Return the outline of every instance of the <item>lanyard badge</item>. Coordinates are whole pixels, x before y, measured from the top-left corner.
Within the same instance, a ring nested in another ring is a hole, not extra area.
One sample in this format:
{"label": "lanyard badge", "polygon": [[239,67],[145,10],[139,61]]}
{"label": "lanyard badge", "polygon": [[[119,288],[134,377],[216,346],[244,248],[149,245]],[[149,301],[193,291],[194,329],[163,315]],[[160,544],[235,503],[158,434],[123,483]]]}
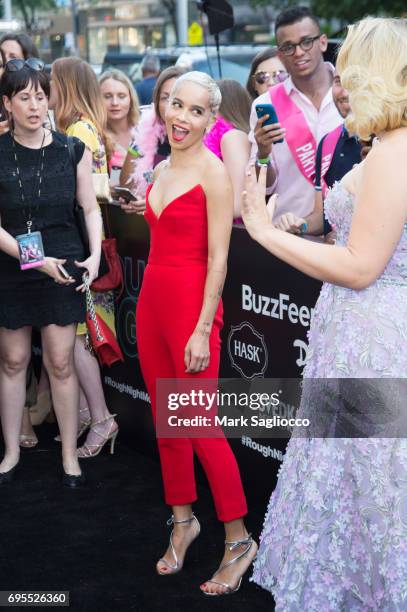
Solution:
{"label": "lanyard badge", "polygon": [[[37,231],[31,232],[33,223],[32,218],[32,207],[30,201],[28,215],[24,208],[24,216],[26,216],[27,233],[16,236],[19,252],[20,268],[23,270],[42,266],[44,262],[45,256],[41,232]],[[45,131],[40,149],[38,169],[36,174],[38,182],[38,190],[37,197],[39,202],[41,194],[41,187],[44,164],[44,149]],[[16,164],[17,174],[21,195],[21,200],[24,206],[26,205],[26,200],[16,151],[15,142],[13,136],[13,144],[14,156]],[[37,212],[39,208],[39,203],[35,211]],[[37,190],[34,188],[33,193]]]}
{"label": "lanyard badge", "polygon": [[[20,268],[24,270],[37,267],[42,266],[44,262],[44,251],[41,233],[40,231],[30,232],[30,225],[28,233],[16,236],[19,250]],[[27,225],[32,222],[28,221]]]}

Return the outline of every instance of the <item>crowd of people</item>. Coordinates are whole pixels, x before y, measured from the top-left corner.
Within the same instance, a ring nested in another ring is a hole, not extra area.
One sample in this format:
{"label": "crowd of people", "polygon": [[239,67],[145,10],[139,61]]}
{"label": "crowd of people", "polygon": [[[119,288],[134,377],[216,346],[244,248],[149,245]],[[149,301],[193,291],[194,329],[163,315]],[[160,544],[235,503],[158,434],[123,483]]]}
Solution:
{"label": "crowd of people", "polygon": [[[8,34],[0,39],[1,60],[0,185],[0,409],[5,453],[0,465],[0,485],[11,483],[19,466],[20,448],[38,444],[34,428],[54,411],[61,443],[63,484],[71,488],[86,484],[79,459],[96,457],[109,441],[112,453],[120,426],[105,401],[100,366],[87,336],[86,311],[92,311],[115,334],[114,291],[88,290],[101,273],[103,226],[99,203],[115,197],[124,213],[143,215],[150,229],[150,251],[136,312],[137,343],[141,369],[151,401],[154,423],[160,410],[156,392],[158,379],[218,380],[223,312],[221,297],[226,275],[232,223],[243,224],[251,237],[274,256],[323,283],[311,324],[300,411],[311,423],[309,434],[294,430],[268,508],[259,545],[245,527],[247,505],[237,462],[226,438],[157,438],[166,504],[171,507],[169,546],[156,565],[159,576],[181,572],[188,548],[199,535],[201,526],[191,507],[197,498],[194,470],[195,454],[206,473],[218,518],[225,526],[225,551],[217,571],[199,587],[205,596],[234,594],[254,561],[253,581],[273,593],[277,610],[407,610],[407,434],[396,418],[400,405],[380,396],[380,380],[407,378],[405,343],[407,335],[407,179],[403,168],[407,150],[407,23],[405,19],[367,18],[349,27],[335,66],[323,60],[328,41],[317,19],[307,7],[293,7],[282,11],[275,21],[276,47],[262,51],[253,58],[246,87],[228,78],[217,82],[206,74],[172,66],[160,72],[154,57],[143,61],[143,81],[136,89],[122,72],[110,69],[98,78],[86,62],[76,57],[55,60],[49,76],[32,41],[24,34]],[[359,378],[358,397],[367,398],[374,387],[381,398],[377,407],[386,412],[387,428],[371,426],[367,437],[332,435],[347,405],[320,381]],[[42,370],[37,386],[37,400],[32,400],[31,329],[41,332]],[[83,238],[77,210],[82,209],[87,239]],[[327,394],[335,412],[326,420]],[[167,295],[166,309],[162,309],[159,295]],[[77,439],[86,433],[86,439],[78,448]]]}

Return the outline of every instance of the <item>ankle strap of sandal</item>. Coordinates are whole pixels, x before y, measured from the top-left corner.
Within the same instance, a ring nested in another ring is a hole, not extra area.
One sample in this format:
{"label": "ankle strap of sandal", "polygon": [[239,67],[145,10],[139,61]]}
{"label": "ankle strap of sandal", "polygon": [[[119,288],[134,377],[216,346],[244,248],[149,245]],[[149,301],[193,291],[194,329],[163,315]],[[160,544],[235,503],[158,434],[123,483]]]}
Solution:
{"label": "ankle strap of sandal", "polygon": [[118,415],[116,414],[112,414],[98,421],[92,422],[92,427],[102,424],[109,421],[109,420],[113,419]]}
{"label": "ankle strap of sandal", "polygon": [[242,558],[248,554],[251,549],[254,541],[249,533],[246,539],[231,541],[225,541],[225,545],[229,546],[229,550],[232,551],[239,546],[243,545],[246,546],[245,550],[241,552],[234,558],[220,565],[217,571],[217,573],[226,568],[234,564]]}
{"label": "ankle strap of sandal", "polygon": [[174,515],[173,515],[168,519],[166,524],[169,526],[173,525],[174,524],[186,524],[190,523],[195,520],[196,520],[194,513],[193,513],[191,518],[186,519],[182,520],[175,520]]}
{"label": "ankle strap of sandal", "polygon": [[233,541],[229,541],[225,540],[225,545],[229,546],[229,550],[232,551],[239,546],[244,545],[248,546],[249,544],[251,547],[252,541],[253,543],[252,535],[253,534],[249,533],[246,539],[239,540]]}

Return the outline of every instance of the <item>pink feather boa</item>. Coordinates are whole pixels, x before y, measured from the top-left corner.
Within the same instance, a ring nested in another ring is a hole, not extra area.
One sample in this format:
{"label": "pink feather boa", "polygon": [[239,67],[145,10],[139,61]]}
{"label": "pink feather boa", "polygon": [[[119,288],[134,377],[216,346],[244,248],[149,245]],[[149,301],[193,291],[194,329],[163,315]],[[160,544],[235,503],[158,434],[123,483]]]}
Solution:
{"label": "pink feather boa", "polygon": [[153,170],[154,162],[154,158],[157,152],[158,145],[164,141],[166,136],[166,130],[165,126],[156,115],[154,107],[152,106],[143,112],[139,123],[136,129],[133,145],[138,151],[140,155],[136,160],[134,166],[134,172],[130,179],[135,183],[138,194],[142,197],[145,195],[148,183],[146,179],[145,174]]}
{"label": "pink feather boa", "polygon": [[222,138],[225,134],[231,130],[235,129],[234,125],[229,122],[221,116],[219,114],[210,131],[205,137],[203,141],[207,148],[213,152],[219,158],[223,161],[221,149],[221,142]]}

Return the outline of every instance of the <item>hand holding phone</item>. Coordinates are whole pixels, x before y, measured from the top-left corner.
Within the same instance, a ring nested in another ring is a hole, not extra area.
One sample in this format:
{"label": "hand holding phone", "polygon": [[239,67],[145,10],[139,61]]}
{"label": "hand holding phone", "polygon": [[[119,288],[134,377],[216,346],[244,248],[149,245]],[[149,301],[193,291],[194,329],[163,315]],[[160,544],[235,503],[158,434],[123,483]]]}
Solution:
{"label": "hand holding phone", "polygon": [[137,200],[132,201],[129,203],[121,203],[121,208],[125,213],[130,214],[137,214],[141,215],[145,213],[144,212],[146,208],[146,202],[145,198],[139,197],[138,196]]}
{"label": "hand holding phone", "polygon": [[[262,126],[267,126],[280,123],[279,122],[274,106],[271,104],[259,104],[255,106],[256,110],[256,114],[259,119],[267,115],[268,117],[264,122],[263,120]],[[273,141],[273,144],[276,144],[284,142],[284,138],[280,138],[279,140]]]}
{"label": "hand holding phone", "polygon": [[121,198],[125,200],[128,204],[128,202],[138,200],[137,195],[133,194],[128,188],[120,187],[114,187],[114,193],[117,198]]}
{"label": "hand holding phone", "polygon": [[71,275],[68,272],[64,267],[62,264],[57,264],[57,267],[59,271],[65,279],[72,279]]}

